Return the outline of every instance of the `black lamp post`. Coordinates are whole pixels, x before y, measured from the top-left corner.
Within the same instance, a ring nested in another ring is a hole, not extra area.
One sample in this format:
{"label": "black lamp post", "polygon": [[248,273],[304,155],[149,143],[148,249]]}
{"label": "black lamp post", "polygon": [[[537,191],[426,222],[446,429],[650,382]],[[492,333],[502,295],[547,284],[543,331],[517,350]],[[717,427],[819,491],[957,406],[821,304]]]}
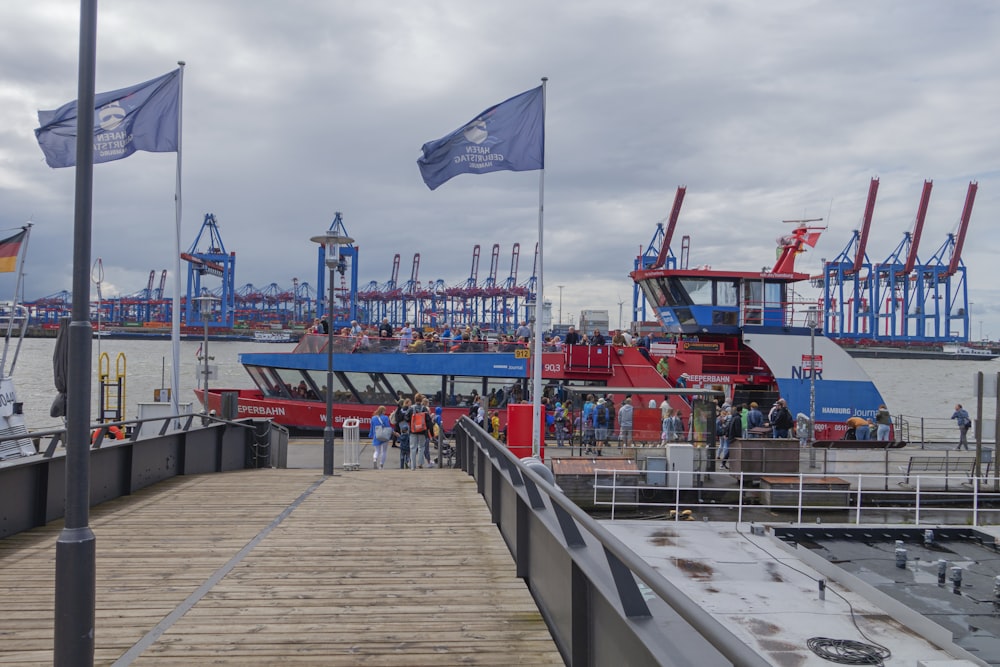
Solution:
{"label": "black lamp post", "polygon": [[339,235],[331,230],[320,236],[311,237],[311,241],[319,244],[325,248],[325,263],[328,269],[328,307],[326,315],[327,325],[327,361],[326,400],[326,421],[324,431],[323,454],[323,468],[325,476],[332,476],[334,472],[334,437],[333,414],[333,362],[334,328],[333,318],[334,306],[334,289],[335,273],[338,268],[340,257],[340,246],[353,243],[354,239]]}

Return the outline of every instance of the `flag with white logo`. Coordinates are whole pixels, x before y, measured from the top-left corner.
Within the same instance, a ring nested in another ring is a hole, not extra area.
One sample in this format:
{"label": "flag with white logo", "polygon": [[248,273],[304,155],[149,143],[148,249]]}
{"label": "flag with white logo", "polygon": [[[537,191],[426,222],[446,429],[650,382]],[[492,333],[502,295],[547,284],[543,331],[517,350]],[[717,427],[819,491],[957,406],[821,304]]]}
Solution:
{"label": "flag with white logo", "polygon": [[[127,158],[136,151],[163,152],[177,152],[181,70],[177,69],[158,78],[130,87],[95,95],[94,164]],[[53,111],[38,111],[40,127],[35,130],[36,137],[49,166],[55,168],[75,166],[78,107],[75,100]]]}
{"label": "flag with white logo", "polygon": [[543,88],[539,86],[487,109],[463,126],[443,138],[426,143],[422,148],[423,155],[417,160],[424,183],[433,190],[455,176],[467,173],[478,174],[504,170],[515,171],[539,170],[544,168],[544,103]]}

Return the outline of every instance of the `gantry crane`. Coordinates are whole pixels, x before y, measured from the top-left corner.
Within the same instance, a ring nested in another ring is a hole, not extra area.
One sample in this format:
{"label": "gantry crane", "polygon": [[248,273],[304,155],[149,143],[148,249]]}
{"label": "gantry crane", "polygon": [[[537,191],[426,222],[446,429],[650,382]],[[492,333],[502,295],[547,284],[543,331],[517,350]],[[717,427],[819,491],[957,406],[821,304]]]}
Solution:
{"label": "gantry crane", "polygon": [[[199,232],[189,250],[180,256],[188,263],[187,292],[184,314],[185,321],[188,326],[203,324],[200,308],[196,298],[207,294],[214,294],[220,300],[212,305],[212,315],[208,323],[208,327],[223,328],[232,328],[234,324],[235,298],[235,274],[236,254],[226,252],[214,213],[207,213]],[[217,289],[203,285],[204,278],[209,275],[220,278],[222,283]],[[207,246],[205,250],[199,248],[204,236]]]}

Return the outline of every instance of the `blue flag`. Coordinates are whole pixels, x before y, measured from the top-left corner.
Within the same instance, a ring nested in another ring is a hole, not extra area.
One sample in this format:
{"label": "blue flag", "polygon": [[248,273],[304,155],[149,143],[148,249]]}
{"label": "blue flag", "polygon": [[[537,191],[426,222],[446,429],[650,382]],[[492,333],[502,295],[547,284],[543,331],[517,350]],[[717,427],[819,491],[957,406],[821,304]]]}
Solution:
{"label": "blue flag", "polygon": [[[180,68],[158,78],[127,88],[95,95],[94,163],[108,162],[128,157],[138,150],[154,152],[176,152],[178,148],[178,125],[180,86]],[[38,111],[40,127],[35,130],[36,138],[49,166],[55,168],[76,166],[77,102],[72,101],[53,111]]]}
{"label": "blue flag", "polygon": [[544,119],[543,88],[539,86],[487,109],[461,128],[440,139],[426,143],[422,148],[423,154],[417,161],[424,182],[432,191],[458,174],[470,173],[477,174],[504,170],[515,171],[538,170],[544,168]]}

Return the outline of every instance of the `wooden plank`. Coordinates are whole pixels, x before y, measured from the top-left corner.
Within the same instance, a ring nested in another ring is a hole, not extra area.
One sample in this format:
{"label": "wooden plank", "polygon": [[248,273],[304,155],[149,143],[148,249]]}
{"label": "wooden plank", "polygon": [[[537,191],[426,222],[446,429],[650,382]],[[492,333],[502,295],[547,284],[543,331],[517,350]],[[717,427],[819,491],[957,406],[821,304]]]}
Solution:
{"label": "wooden plank", "polygon": [[[141,652],[134,665],[262,664],[365,665],[559,665],[564,664],[523,582],[515,576],[513,561],[470,477],[458,470],[363,470],[324,480],[313,470],[259,470],[176,478],[93,509],[90,523],[97,538],[96,663],[112,664],[176,609],[187,610]],[[56,523],[0,541],[0,584],[6,593],[0,601],[0,664],[52,664],[54,544],[62,525]],[[293,505],[291,512],[278,524],[275,519]]]}

